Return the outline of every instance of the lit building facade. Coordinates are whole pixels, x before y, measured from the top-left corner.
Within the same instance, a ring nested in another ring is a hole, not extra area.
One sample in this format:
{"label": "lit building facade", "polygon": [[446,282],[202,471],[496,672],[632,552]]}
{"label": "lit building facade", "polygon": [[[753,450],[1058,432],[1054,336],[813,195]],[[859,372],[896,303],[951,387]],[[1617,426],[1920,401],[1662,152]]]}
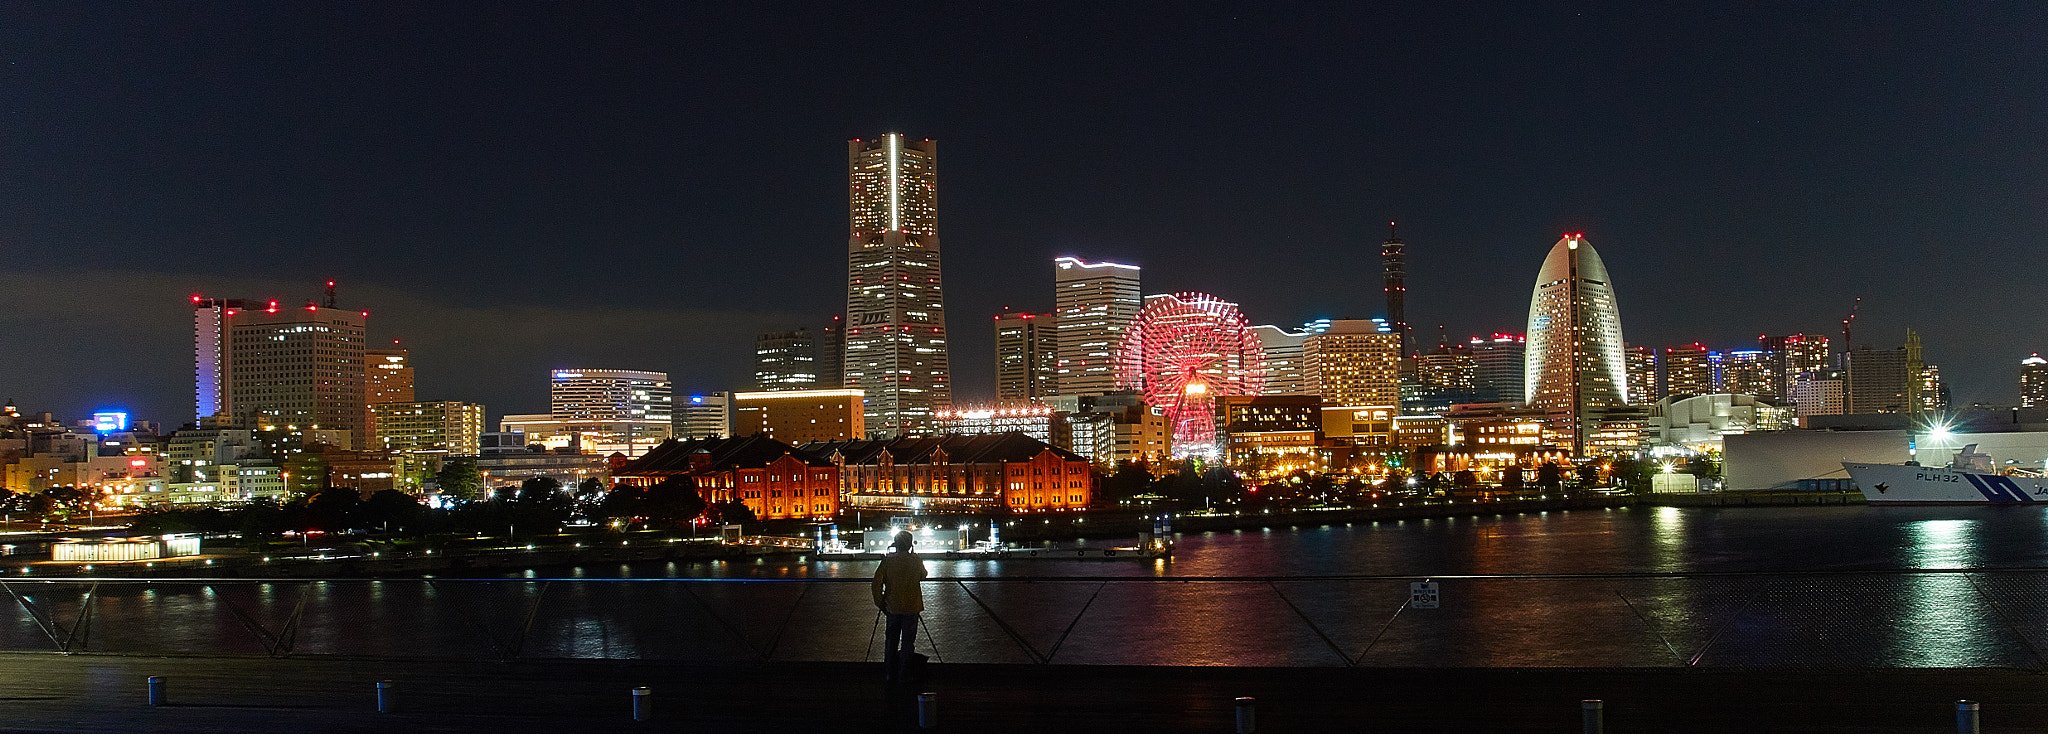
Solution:
{"label": "lit building facade", "polygon": [[1703,395],[1665,398],[1651,408],[1645,421],[1642,438],[1643,447],[1657,454],[1718,452],[1723,448],[1723,435],[1788,429],[1797,425],[1793,409],[1777,406],[1748,394],[1715,393]]}
{"label": "lit building facade", "polygon": [[353,443],[368,438],[365,363],[365,312],[350,311],[309,303],[302,307],[282,307],[275,301],[262,302],[194,296],[197,404],[201,419],[218,418],[239,426],[300,432],[315,430],[335,431],[334,439]]}
{"label": "lit building facade", "polygon": [[1301,331],[1291,332],[1277,326],[1269,325],[1254,326],[1250,328],[1260,341],[1267,372],[1261,395],[1316,395],[1316,388],[1304,356],[1305,340],[1317,330],[1318,323],[1312,322]]}
{"label": "lit building facade", "polygon": [[1698,342],[1690,345],[1674,346],[1663,349],[1660,364],[1662,375],[1659,397],[1711,394],[1715,392],[1713,353]]}
{"label": "lit building facade", "polygon": [[555,419],[569,421],[612,422],[624,421],[668,423],[672,417],[672,389],[666,373],[649,371],[597,369],[560,369],[551,372],[551,414]]}
{"label": "lit building facade", "polygon": [[1587,456],[1588,442],[1601,414],[1628,404],[1623,337],[1614,287],[1598,253],[1577,233],[1560,238],[1547,255],[1532,292],[1528,324],[1525,403],[1546,411],[1553,426],[1561,429],[1573,439],[1570,443],[1574,456]]}
{"label": "lit building facade", "polygon": [[1640,346],[1626,346],[1624,352],[1628,393],[1632,401],[1639,404],[1653,402],[1657,399],[1659,392],[1657,385],[1657,359],[1654,349]]}
{"label": "lit building facade", "polygon": [[941,434],[960,435],[979,435],[1016,432],[1056,446],[1068,445],[1071,439],[1066,430],[1064,416],[1043,405],[1007,405],[994,407],[958,406],[940,411],[936,420]]}
{"label": "lit building facade", "polygon": [[1781,396],[1789,396],[1791,384],[1795,376],[1805,372],[1826,370],[1835,368],[1829,337],[1802,333],[1775,337],[1765,336],[1760,339],[1761,348],[1771,355],[1778,383],[1776,393]]}
{"label": "lit building facade", "polygon": [[1038,403],[1056,393],[1058,349],[1056,338],[1055,315],[1050,313],[1004,312],[994,317],[997,370],[997,400],[1005,405],[1021,405]]}
{"label": "lit building facade", "polygon": [[1091,263],[1072,257],[1055,258],[1055,338],[1059,351],[1056,367],[1057,395],[1100,395],[1116,390],[1114,369],[1117,351],[1126,327],[1143,307],[1139,267],[1109,262]]}
{"label": "lit building facade", "polygon": [[1304,341],[1303,358],[1313,376],[1316,392],[1326,406],[1397,406],[1400,398],[1400,336],[1376,321],[1358,319],[1330,320],[1327,330],[1309,336]]}
{"label": "lit building facade", "polygon": [[1776,371],[1777,367],[1775,355],[1761,350],[1734,350],[1723,354],[1719,369],[1719,392],[1756,396],[1769,401],[1776,401],[1780,394],[1778,390],[1782,381]]}
{"label": "lit building facade", "polygon": [[389,452],[397,459],[401,489],[413,491],[418,488],[408,482],[447,456],[475,456],[481,453],[486,411],[482,405],[451,401],[381,403],[371,406],[378,427],[377,436],[380,443],[372,449]]}
{"label": "lit building facade", "polygon": [[840,469],[817,454],[762,435],[748,437],[668,442],[619,468],[612,476],[621,484],[646,488],[677,477],[690,482],[701,498],[711,503],[740,501],[761,520],[800,519],[818,521],[834,519],[840,508]]}
{"label": "lit building facade", "polygon": [[849,273],[842,386],[866,392],[866,429],[877,437],[929,433],[935,411],[951,404],[949,358],[941,275],[941,247],[936,225],[936,142],[908,140],[890,133],[879,140],[849,140]]}
{"label": "lit building facade", "polygon": [[2029,408],[2038,407],[2048,407],[2048,359],[2044,359],[2036,352],[2021,362],[2018,380],[2021,406]]}
{"label": "lit building facade", "polygon": [[1525,396],[1526,341],[1522,335],[1496,332],[1487,338],[1473,337],[1467,345],[1474,364],[1474,390],[1497,401],[1522,401]]}
{"label": "lit building facade", "polygon": [[[1909,370],[1907,350],[1903,348],[1882,350],[1865,346],[1848,351],[1843,355],[1847,376],[1844,414],[1873,414],[1910,412],[1913,401],[1918,399],[1917,366]],[[1914,394],[1908,397],[1909,386]]]}
{"label": "lit building facade", "polygon": [[1121,391],[1098,395],[1061,395],[1048,399],[1047,405],[1063,418],[1070,440],[1064,447],[1102,466],[1110,466],[1123,461],[1146,463],[1170,459],[1172,449],[1171,426],[1162,408],[1144,404],[1141,394],[1131,391]]}
{"label": "lit building facade", "polygon": [[1234,465],[1242,465],[1261,456],[1271,457],[1280,465],[1313,463],[1322,428],[1321,401],[1316,395],[1261,395],[1257,396],[1224,396],[1216,400],[1217,422],[1223,440],[1225,460]]}
{"label": "lit building facade", "polygon": [[816,343],[807,328],[798,330],[764,333],[757,338],[755,356],[755,387],[761,391],[808,390],[817,388],[818,376]]}
{"label": "lit building facade", "polygon": [[[365,366],[365,393],[367,405],[372,406],[382,403],[400,403],[416,401],[414,370],[410,364],[408,351],[394,346],[389,349],[366,350],[364,354]],[[375,411],[371,406],[366,417],[366,436],[360,443],[368,448],[382,445],[378,435]]]}
{"label": "lit building facade", "polygon": [[741,392],[733,395],[734,435],[743,437],[759,435],[793,444],[820,441],[854,440],[866,435],[863,391],[850,389],[767,392]]}
{"label": "lit building facade", "polygon": [[1845,379],[1839,370],[1824,369],[1807,371],[1795,375],[1791,384],[1789,398],[1796,415],[1802,421],[1810,416],[1833,415],[1843,415],[1846,411]]}
{"label": "lit building facade", "polygon": [[800,450],[827,458],[842,471],[841,495],[847,498],[849,509],[924,514],[1018,514],[1085,512],[1095,500],[1095,477],[1088,459],[1016,432],[973,436],[946,435],[930,437],[806,444]]}
{"label": "lit building facade", "polygon": [[678,400],[675,415],[676,437],[685,440],[732,437],[731,394],[726,392],[713,392],[693,395]]}

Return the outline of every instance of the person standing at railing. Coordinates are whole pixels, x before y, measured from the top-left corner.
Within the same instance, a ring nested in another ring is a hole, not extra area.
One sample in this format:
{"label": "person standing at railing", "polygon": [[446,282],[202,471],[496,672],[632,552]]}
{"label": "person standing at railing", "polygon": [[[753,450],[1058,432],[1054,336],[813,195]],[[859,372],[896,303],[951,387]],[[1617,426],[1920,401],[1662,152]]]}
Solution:
{"label": "person standing at railing", "polygon": [[884,650],[885,682],[906,682],[911,660],[917,654],[914,649],[919,616],[923,609],[921,583],[928,575],[920,557],[915,553],[912,534],[899,530],[879,565],[871,585],[875,605],[886,615],[885,646]]}

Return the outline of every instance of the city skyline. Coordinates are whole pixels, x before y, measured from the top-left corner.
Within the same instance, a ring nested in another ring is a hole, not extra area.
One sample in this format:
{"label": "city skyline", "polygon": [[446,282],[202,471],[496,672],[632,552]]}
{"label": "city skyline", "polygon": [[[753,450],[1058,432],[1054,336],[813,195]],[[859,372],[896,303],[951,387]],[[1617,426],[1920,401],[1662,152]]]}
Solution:
{"label": "city skyline", "polygon": [[[1891,349],[1914,327],[1958,402],[2016,402],[2016,360],[2040,349],[2045,317],[2022,307],[2039,288],[2020,276],[2043,267],[2032,174],[2045,151],[2032,129],[2041,64],[2011,29],[2039,26],[2034,9],[1971,14],[1623,11],[1545,8],[1477,20],[1418,10],[1381,17],[1331,9],[1315,32],[1266,10],[1160,18],[1134,10],[1104,11],[1087,31],[1034,14],[934,18],[957,37],[932,51],[938,62],[992,55],[931,78],[853,58],[847,71],[726,51],[757,37],[704,38],[717,23],[651,11],[639,21],[693,42],[576,52],[541,13],[493,16],[526,39],[514,64],[475,71],[495,32],[463,34],[431,53],[394,28],[464,28],[477,7],[429,10],[421,17],[336,9],[300,14],[144,7],[9,11],[3,37],[22,62],[10,67],[4,186],[21,213],[0,228],[9,339],[38,346],[4,358],[5,397],[65,413],[117,406],[162,420],[190,396],[184,343],[169,303],[198,291],[302,302],[334,277],[349,305],[374,312],[370,343],[399,338],[413,351],[422,396],[487,404],[495,414],[539,412],[546,396],[534,374],[589,363],[670,372],[681,394],[745,387],[755,335],[817,324],[832,314],[845,264],[829,247],[837,214],[835,142],[888,130],[948,141],[949,304],[957,318],[1046,309],[1044,262],[1063,255],[1144,266],[1149,294],[1199,289],[1240,304],[1254,324],[1382,315],[1379,252],[1385,221],[1399,220],[1406,245],[1407,317],[1419,334],[1445,323],[1453,335],[1516,331],[1519,285],[1551,232],[1587,231],[1620,281],[1632,344],[1746,348],[1758,333],[1829,333],[1860,295],[1857,343]],[[992,335],[977,327],[949,335],[960,400],[993,396]],[[1252,46],[1226,44],[1173,77],[1157,76],[1200,38],[1269,37],[1283,27],[1315,34],[1238,74]],[[1056,45],[1123,33],[1129,49],[1078,62],[1009,40],[1033,32]],[[1009,68],[1035,59],[1106,80],[1055,93]],[[798,44],[825,44],[880,21],[828,17],[784,28]],[[350,53],[330,57],[278,41],[347,31]],[[158,37],[155,28],[194,23],[217,29],[205,45]],[[878,85],[857,94],[818,87],[839,74],[869,75]],[[471,110],[517,111],[552,100],[551,112],[479,121]],[[601,119],[574,111],[613,99],[637,100]],[[1634,44],[1655,42],[1671,52],[1628,66]],[[711,80],[740,66],[760,73],[749,87]],[[575,62],[531,85],[543,58]],[[1971,50],[1935,58],[1913,53],[1929,43]],[[612,17],[580,20],[605,33],[632,25]],[[650,62],[645,80],[600,72]],[[1970,282],[1931,296],[1899,286]],[[1407,116],[1367,115],[1385,103],[1418,110]],[[1755,61],[1718,53],[1739,37]],[[231,60],[267,57],[296,75]],[[1415,58],[1376,72],[1380,52]],[[104,38],[108,59],[79,54]],[[1286,138],[1288,146],[1223,145]]]}

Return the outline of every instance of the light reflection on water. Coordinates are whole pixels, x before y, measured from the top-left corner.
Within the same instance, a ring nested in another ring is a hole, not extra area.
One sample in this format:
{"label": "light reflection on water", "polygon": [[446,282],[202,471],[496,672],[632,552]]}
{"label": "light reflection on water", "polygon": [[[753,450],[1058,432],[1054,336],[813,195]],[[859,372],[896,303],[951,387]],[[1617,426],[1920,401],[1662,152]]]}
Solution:
{"label": "light reflection on water", "polygon": [[[942,656],[955,661],[1216,665],[1541,666],[1670,666],[1693,660],[1713,667],[2038,666],[2021,634],[2048,640],[2048,573],[1989,571],[1970,575],[1842,572],[2040,567],[2048,553],[2048,522],[2036,508],[1834,508],[1649,508],[1541,513],[1181,534],[1173,562],[1090,560],[930,561],[926,622]],[[519,572],[495,582],[383,581],[102,585],[83,650],[266,654],[277,639],[291,637],[296,654],[469,657],[637,657],[680,660],[861,659],[873,651],[874,614],[865,583],[778,584],[783,579],[868,577],[874,563],[743,561],[623,563]],[[86,585],[9,582],[47,616],[68,625],[76,619]],[[0,618],[0,649],[51,649],[49,637],[18,607]],[[1296,580],[1304,576],[1438,576],[1445,602],[1439,610],[1405,609],[1408,578]],[[1460,575],[1709,572],[1709,576],[1461,579]],[[769,583],[604,583],[598,578],[762,578]],[[1151,583],[1104,583],[1074,577],[1159,576]],[[1268,581],[1200,582],[1190,577],[1277,577]],[[1795,572],[1790,575],[1710,575],[1719,572]],[[541,578],[593,579],[542,585]]]}

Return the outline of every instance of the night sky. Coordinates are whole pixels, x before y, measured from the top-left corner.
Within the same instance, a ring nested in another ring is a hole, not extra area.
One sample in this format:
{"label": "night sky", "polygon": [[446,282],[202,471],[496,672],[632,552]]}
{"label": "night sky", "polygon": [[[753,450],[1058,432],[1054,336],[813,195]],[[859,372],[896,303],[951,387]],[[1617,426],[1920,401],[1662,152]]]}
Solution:
{"label": "night sky", "polygon": [[0,3],[0,397],[68,415],[116,405],[171,424],[191,420],[190,293],[304,302],[334,277],[344,306],[370,310],[372,344],[400,338],[414,353],[421,399],[483,402],[492,414],[546,411],[546,370],[562,366],[668,370],[681,392],[748,387],[755,333],[819,324],[844,307],[846,139],[893,132],[940,141],[939,200],[957,400],[993,398],[992,312],[1051,308],[1051,257],[1069,255],[1142,264],[1146,293],[1199,289],[1238,302],[1255,324],[1383,314],[1377,247],[1395,218],[1410,249],[1409,314],[1421,341],[1522,328],[1535,271],[1560,232],[1583,231],[1611,269],[1629,342],[1753,349],[1758,333],[1838,333],[1853,298],[1863,297],[1856,342],[1896,348],[1914,327],[1961,402],[2015,402],[2017,361],[2048,346],[2042,277],[2048,256],[2048,6],[2037,3],[1813,4],[1678,10],[1662,4],[1253,4],[930,6],[688,3]]}

